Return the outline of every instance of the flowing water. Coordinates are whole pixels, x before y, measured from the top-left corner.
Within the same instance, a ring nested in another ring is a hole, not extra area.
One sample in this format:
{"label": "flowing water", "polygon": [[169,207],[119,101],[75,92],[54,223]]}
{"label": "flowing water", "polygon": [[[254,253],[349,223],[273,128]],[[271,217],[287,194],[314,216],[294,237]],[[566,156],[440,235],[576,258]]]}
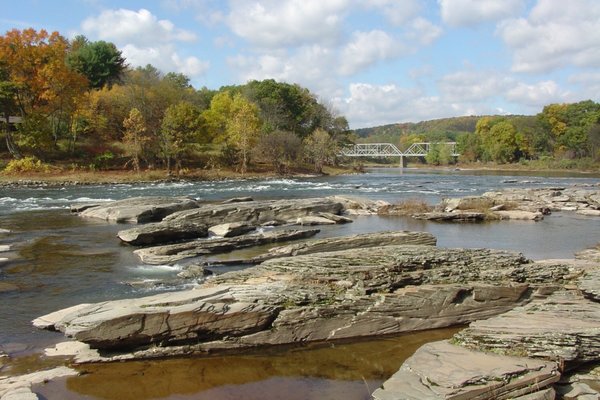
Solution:
{"label": "flowing water", "polygon": [[[182,266],[151,266],[140,263],[128,246],[121,245],[115,235],[127,226],[80,218],[67,210],[70,203],[95,203],[143,195],[187,196],[208,201],[247,196],[257,199],[318,197],[338,194],[361,196],[393,202],[419,197],[433,204],[442,198],[481,194],[486,191],[514,187],[552,187],[599,185],[599,176],[519,175],[465,171],[441,171],[374,169],[360,175],[261,180],[254,179],[221,181],[70,186],[0,187],[0,229],[8,229],[11,233],[0,233],[0,247],[10,245],[0,256],[9,260],[0,261],[0,348],[13,358],[0,374],[12,374],[39,369],[50,362],[39,355],[42,349],[61,340],[62,334],[35,330],[29,321],[39,316],[74,304],[145,295],[186,287],[166,284],[132,285],[132,282],[163,282],[176,275]],[[279,351],[266,354],[158,361],[83,367],[91,374],[57,381],[35,388],[47,398],[98,399],[272,399],[276,398],[295,399],[363,399],[397,368],[422,343],[450,336],[455,330],[442,330],[360,343]],[[555,213],[538,222],[518,221],[465,224],[448,224],[414,220],[402,217],[356,217],[353,224],[323,227],[319,237],[385,230],[407,230],[428,231],[436,236],[440,247],[486,247],[520,251],[532,259],[572,257],[574,252],[596,244],[600,239],[600,224],[597,218],[580,216],[570,213]]]}

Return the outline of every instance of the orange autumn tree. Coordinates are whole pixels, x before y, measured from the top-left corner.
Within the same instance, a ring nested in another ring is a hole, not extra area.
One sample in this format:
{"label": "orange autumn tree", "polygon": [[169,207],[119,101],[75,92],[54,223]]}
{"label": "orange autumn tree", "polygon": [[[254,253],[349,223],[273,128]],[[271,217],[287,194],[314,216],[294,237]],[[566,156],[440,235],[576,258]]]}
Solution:
{"label": "orange autumn tree", "polygon": [[4,83],[10,83],[14,89],[12,97],[14,108],[23,119],[16,134],[15,143],[23,150],[38,155],[44,154],[57,144],[58,140],[70,135],[71,120],[78,102],[84,95],[88,87],[88,81],[84,76],[70,69],[65,62],[69,49],[69,42],[57,32],[49,33],[44,30],[37,31],[31,28],[23,30],[13,29],[0,37],[0,61],[5,71]]}

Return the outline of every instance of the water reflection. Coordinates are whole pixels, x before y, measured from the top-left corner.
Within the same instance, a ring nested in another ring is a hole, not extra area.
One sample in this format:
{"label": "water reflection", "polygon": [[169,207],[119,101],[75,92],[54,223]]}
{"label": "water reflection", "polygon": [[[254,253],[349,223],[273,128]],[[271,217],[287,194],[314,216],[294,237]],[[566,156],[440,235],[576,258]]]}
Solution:
{"label": "water reflection", "polygon": [[137,400],[144,399],[287,399],[324,399],[339,400],[367,399],[371,393],[396,371],[405,359],[424,343],[447,338],[454,334],[458,328],[428,331],[372,341],[315,348],[305,348],[283,351],[266,351],[259,355],[250,355],[119,363],[106,365],[93,365],[82,367],[83,375],[49,383],[34,390],[49,398],[71,398]]}

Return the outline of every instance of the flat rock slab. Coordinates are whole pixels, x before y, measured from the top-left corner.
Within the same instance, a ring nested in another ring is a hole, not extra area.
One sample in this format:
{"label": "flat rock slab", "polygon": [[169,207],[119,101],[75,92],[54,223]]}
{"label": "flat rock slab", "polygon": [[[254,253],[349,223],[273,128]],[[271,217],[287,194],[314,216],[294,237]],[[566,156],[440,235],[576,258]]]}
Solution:
{"label": "flat rock slab", "polygon": [[145,263],[156,265],[171,264],[184,259],[213,254],[225,253],[233,250],[260,245],[308,238],[315,235],[320,231],[317,229],[309,229],[305,230],[281,230],[253,233],[230,238],[218,238],[194,240],[182,243],[144,248],[133,251]]}
{"label": "flat rock slab", "polygon": [[366,248],[378,246],[397,245],[436,245],[436,238],[429,233],[423,232],[397,231],[384,231],[378,232],[337,237],[333,237],[317,239],[313,239],[293,244],[271,248],[265,255],[257,257],[254,262],[278,257],[302,255],[314,253],[337,251],[359,248]]}
{"label": "flat rock slab", "polygon": [[213,235],[221,237],[232,237],[239,236],[252,231],[255,229],[255,226],[246,223],[240,222],[236,222],[232,223],[221,224],[212,226],[207,230]]}
{"label": "flat rock slab", "polygon": [[401,366],[400,370],[384,383],[382,388],[376,390],[371,397],[376,400],[423,400],[429,399],[476,400],[491,400],[512,399],[533,393],[548,391],[548,387],[560,378],[556,363],[519,357],[511,357],[479,352],[452,345],[447,340],[424,345]]}
{"label": "flat rock slab", "polygon": [[208,236],[208,230],[207,226],[190,222],[185,221],[171,224],[151,223],[145,224],[124,230],[118,232],[117,236],[125,243],[136,246],[144,246],[175,242],[184,240],[188,240],[206,237]]}
{"label": "flat rock slab", "polygon": [[342,204],[326,198],[310,198],[308,199],[296,199],[253,201],[222,204],[205,204],[196,209],[178,212],[170,215],[164,219],[164,223],[185,220],[212,226],[225,223],[241,222],[256,226],[269,221],[294,222],[298,218],[323,212],[338,214],[343,210]]}
{"label": "flat rock slab", "polygon": [[[37,326],[58,330],[97,349],[121,353],[86,361],[111,361],[126,359],[177,356],[246,348],[369,337],[451,326],[500,314],[528,301],[533,292],[527,283],[513,282],[511,272],[531,263],[517,253],[480,249],[441,249],[430,246],[405,245],[372,247],[273,259],[252,268],[216,276],[194,290],[165,293],[138,299],[129,299],[77,306],[41,317],[33,322]],[[525,272],[520,271],[518,277],[523,281]]]}
{"label": "flat rock slab", "polygon": [[61,377],[78,375],[78,372],[68,367],[59,367],[53,369],[41,371],[19,376],[4,377],[0,377],[0,398],[5,399],[37,399],[37,396],[31,392],[31,385],[49,381],[49,380]]}
{"label": "flat rock slab", "polygon": [[100,219],[112,222],[123,223],[143,223],[160,221],[168,215],[178,211],[193,209],[199,206],[196,200],[185,197],[136,197],[107,203],[93,207],[87,208],[78,214],[83,217]]}
{"label": "flat rock slab", "polygon": [[421,213],[412,215],[412,217],[416,219],[436,221],[482,221],[486,219],[486,214],[482,212],[464,211],[455,211],[451,212],[433,212]]}
{"label": "flat rock slab", "polygon": [[577,292],[564,290],[555,293],[545,299],[536,300],[498,316],[485,320],[472,322],[469,327],[455,335],[456,341],[470,348],[504,354],[543,358],[557,361],[567,366],[585,362],[600,361],[600,307],[598,303],[587,299]]}
{"label": "flat rock slab", "polygon": [[500,219],[505,220],[529,220],[536,221],[544,219],[542,212],[536,211],[536,212],[520,210],[500,210],[493,213],[498,215]]}

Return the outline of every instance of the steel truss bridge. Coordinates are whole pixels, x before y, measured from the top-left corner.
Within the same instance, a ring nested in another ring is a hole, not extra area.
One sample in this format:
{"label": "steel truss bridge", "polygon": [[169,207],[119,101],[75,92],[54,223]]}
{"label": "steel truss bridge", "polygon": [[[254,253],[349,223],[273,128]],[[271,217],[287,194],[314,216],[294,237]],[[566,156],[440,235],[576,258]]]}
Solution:
{"label": "steel truss bridge", "polygon": [[372,143],[356,144],[342,149],[340,154],[347,157],[423,157],[427,155],[433,146],[450,146],[451,156],[460,156],[456,151],[456,142],[424,143],[414,143],[404,151],[399,150],[394,144],[388,143]]}
{"label": "steel truss bridge", "polygon": [[404,151],[402,151],[393,144],[389,143],[370,143],[356,144],[342,149],[340,153],[341,156],[352,157],[371,157],[375,158],[380,157],[400,157],[400,162],[402,166],[405,166],[405,157],[423,157],[427,155],[434,146],[446,146],[450,147],[450,154],[455,157],[459,156],[456,150],[456,142],[442,142],[438,143],[423,142],[419,143],[414,143]]}

